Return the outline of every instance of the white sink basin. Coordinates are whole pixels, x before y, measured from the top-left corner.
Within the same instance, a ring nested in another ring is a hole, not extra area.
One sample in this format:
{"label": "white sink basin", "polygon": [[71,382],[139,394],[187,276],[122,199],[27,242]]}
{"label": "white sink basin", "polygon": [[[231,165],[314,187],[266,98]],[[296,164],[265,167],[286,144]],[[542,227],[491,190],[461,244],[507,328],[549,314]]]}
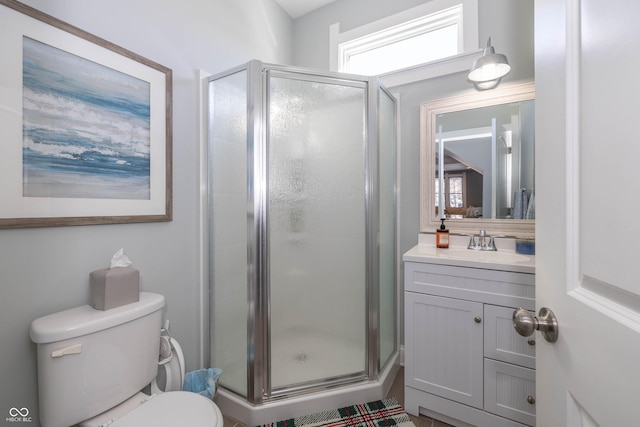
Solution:
{"label": "white sink basin", "polygon": [[405,254],[404,261],[412,261],[454,265],[486,268],[504,270],[528,272],[534,272],[535,264],[535,256],[531,255],[518,254],[514,252],[504,251],[482,251],[466,249],[466,247],[451,247],[447,249],[439,249],[433,245],[419,244]]}
{"label": "white sink basin", "polygon": [[442,255],[463,259],[471,259],[489,262],[507,263],[526,262],[530,260],[530,256],[511,252],[495,251],[486,251],[472,250],[461,248],[451,248]]}

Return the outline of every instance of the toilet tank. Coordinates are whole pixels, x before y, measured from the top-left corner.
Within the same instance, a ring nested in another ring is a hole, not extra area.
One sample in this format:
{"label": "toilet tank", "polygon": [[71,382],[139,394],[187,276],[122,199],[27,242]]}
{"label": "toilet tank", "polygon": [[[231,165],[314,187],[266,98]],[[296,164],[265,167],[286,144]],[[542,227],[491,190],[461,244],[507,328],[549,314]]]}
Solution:
{"label": "toilet tank", "polygon": [[30,334],[31,340],[37,344],[38,387],[40,422],[43,427],[67,427],[97,415],[119,404],[139,391],[152,381],[157,372],[162,311],[165,301],[163,295],[141,292],[140,301],[104,311],[94,309],[88,305],[81,306],[36,319],[31,323]]}

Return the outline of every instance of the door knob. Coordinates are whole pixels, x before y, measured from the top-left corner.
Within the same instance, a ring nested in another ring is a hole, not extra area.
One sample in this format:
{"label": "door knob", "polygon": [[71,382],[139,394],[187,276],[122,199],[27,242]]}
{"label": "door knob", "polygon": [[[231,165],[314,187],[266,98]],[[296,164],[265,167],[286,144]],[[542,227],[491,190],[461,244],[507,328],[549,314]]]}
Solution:
{"label": "door knob", "polygon": [[541,308],[537,317],[525,309],[520,308],[514,311],[512,319],[515,330],[522,336],[527,337],[533,334],[536,329],[541,332],[545,340],[552,343],[557,341],[559,328],[556,316],[554,314],[549,308]]}

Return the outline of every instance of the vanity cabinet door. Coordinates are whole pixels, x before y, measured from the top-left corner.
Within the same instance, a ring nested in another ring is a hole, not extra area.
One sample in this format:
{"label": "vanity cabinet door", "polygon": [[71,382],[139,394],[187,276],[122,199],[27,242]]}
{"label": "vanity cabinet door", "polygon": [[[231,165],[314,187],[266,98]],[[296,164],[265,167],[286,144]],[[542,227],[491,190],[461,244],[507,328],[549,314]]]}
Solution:
{"label": "vanity cabinet door", "polygon": [[524,337],[518,334],[513,326],[512,316],[515,309],[510,307],[503,307],[486,304],[484,308],[484,356],[493,359],[535,369],[535,341],[537,337],[535,334],[529,337]]}
{"label": "vanity cabinet door", "polygon": [[535,383],[535,370],[493,360],[485,359],[485,411],[501,416],[532,426],[536,426]]}
{"label": "vanity cabinet door", "polygon": [[471,406],[479,409],[483,408],[483,304],[457,299],[405,292],[405,381],[408,386]]}

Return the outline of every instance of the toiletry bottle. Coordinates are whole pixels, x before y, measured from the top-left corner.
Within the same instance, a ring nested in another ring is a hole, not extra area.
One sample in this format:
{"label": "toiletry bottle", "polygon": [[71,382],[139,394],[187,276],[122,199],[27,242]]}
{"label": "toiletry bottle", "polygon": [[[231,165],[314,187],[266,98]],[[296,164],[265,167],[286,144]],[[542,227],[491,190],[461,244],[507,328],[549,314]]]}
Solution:
{"label": "toiletry bottle", "polygon": [[441,220],[442,222],[440,228],[441,229],[436,230],[436,247],[439,248],[448,248],[449,246],[449,230],[447,230],[444,223],[445,219],[443,217]]}

